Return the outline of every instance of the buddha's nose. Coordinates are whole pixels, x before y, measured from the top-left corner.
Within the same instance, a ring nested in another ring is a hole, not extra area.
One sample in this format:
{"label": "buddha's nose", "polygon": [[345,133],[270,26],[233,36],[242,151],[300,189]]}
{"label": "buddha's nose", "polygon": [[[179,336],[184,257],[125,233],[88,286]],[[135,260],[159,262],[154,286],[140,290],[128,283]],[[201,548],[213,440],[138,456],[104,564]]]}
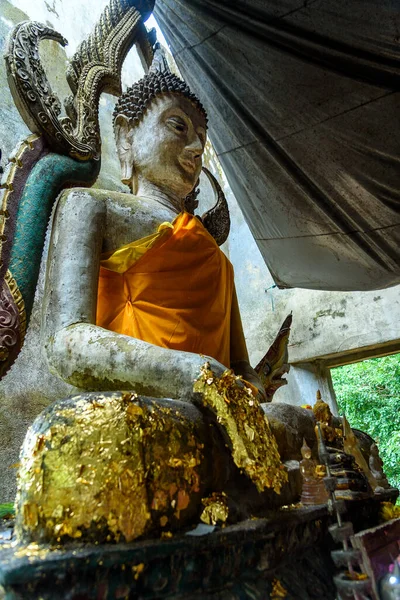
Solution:
{"label": "buddha's nose", "polygon": [[188,143],[185,147],[185,151],[189,151],[193,158],[198,158],[202,156],[204,149],[203,144],[200,138],[197,133],[193,133],[193,134],[188,141]]}

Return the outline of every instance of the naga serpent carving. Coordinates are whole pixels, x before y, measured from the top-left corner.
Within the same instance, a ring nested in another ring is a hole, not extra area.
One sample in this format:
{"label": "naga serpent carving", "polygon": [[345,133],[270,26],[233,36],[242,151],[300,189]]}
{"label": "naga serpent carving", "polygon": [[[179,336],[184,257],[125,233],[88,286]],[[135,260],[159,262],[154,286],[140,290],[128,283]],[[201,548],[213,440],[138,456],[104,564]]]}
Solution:
{"label": "naga serpent carving", "polygon": [[[230,229],[230,216],[227,201],[224,193],[219,183],[212,173],[206,167],[202,167],[202,172],[207,176],[215,195],[216,201],[215,205],[201,216],[202,223],[220,247],[227,239]],[[196,186],[192,191],[185,199],[185,210],[192,215],[199,205],[197,198],[200,192],[198,179]]]}
{"label": "naga serpent carving", "polygon": [[255,370],[264,385],[267,397],[267,401],[271,401],[274,394],[280,387],[288,383],[284,376],[289,372],[290,368],[288,357],[288,348],[290,331],[292,323],[292,314],[289,314],[285,319],[273,343],[267,352],[255,368]]}
{"label": "naga serpent carving", "polygon": [[16,359],[13,355],[22,343],[24,338],[26,325],[24,304],[22,296],[15,281],[8,270],[6,276],[2,282],[0,292],[0,375],[1,375],[7,360],[11,358]]}
{"label": "naga serpent carving", "polygon": [[9,86],[16,105],[21,115],[32,132],[43,134],[52,150],[82,161],[91,159],[100,160],[101,143],[98,116],[98,106],[101,93],[105,92],[116,95],[121,94],[121,70],[124,59],[135,41],[139,41],[145,62],[150,63],[152,56],[151,44],[143,31],[142,12],[146,16],[151,12],[154,2],[139,2],[132,0],[111,0],[101,16],[92,34],[81,43],[68,68],[66,76],[72,94],[66,99],[65,104],[68,117],[60,118],[61,103],[52,90],[41,63],[38,49],[40,40],[52,39],[64,46],[69,42],[60,34],[41,23],[25,21],[17,25],[12,35],[6,59]]}

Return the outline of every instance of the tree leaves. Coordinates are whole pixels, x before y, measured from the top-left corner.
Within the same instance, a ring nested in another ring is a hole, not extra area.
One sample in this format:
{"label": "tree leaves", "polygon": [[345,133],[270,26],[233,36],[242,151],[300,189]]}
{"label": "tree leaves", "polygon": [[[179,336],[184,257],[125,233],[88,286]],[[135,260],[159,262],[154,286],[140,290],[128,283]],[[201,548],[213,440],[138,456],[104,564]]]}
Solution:
{"label": "tree leaves", "polygon": [[372,436],[379,444],[379,451],[384,464],[385,472],[391,485],[400,488],[400,354],[380,358],[376,358],[333,369],[331,373],[340,413],[345,413],[351,426],[362,430]]}

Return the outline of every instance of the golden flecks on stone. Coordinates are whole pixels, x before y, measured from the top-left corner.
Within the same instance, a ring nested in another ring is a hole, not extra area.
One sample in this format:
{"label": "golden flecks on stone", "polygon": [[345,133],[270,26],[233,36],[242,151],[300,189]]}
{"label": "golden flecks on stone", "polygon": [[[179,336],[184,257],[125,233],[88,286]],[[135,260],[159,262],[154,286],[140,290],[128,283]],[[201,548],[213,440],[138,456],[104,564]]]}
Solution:
{"label": "golden flecks on stone", "polygon": [[390,502],[381,502],[381,505],[380,516],[383,521],[388,521],[394,519],[400,518],[400,506],[395,505]]}
{"label": "golden flecks on stone", "polygon": [[215,492],[209,497],[202,500],[204,507],[203,511],[200,517],[201,520],[208,525],[212,525],[225,524],[229,515],[228,500],[226,494],[223,492],[219,493]]}
{"label": "golden flecks on stone", "polygon": [[272,583],[272,590],[270,596],[271,600],[275,600],[283,598],[283,599],[287,598],[288,591],[287,593],[287,591],[282,584],[277,578],[275,578]]}
{"label": "golden flecks on stone", "polygon": [[173,537],[173,536],[172,532],[168,531],[163,531],[161,534],[161,538],[164,539],[168,539]]}
{"label": "golden flecks on stone", "polygon": [[16,526],[19,539],[54,542],[65,538],[110,541],[124,540],[128,542],[148,532],[154,526],[159,529],[161,519],[167,523],[170,518],[180,519],[182,511],[188,508],[193,494],[200,494],[201,471],[203,456],[203,444],[197,441],[193,424],[167,407],[138,399],[135,394],[116,394],[108,397],[98,394],[90,399],[83,396],[70,404],[61,405],[51,417],[47,428],[42,427],[40,433],[29,432],[24,446],[19,477]]}
{"label": "golden flecks on stone", "polygon": [[42,559],[46,558],[50,551],[49,547],[40,546],[40,545],[36,543],[32,543],[28,545],[20,548],[15,551],[14,556],[18,558],[26,557],[31,558],[38,558]]}
{"label": "golden flecks on stone", "polygon": [[287,505],[283,505],[278,509],[281,511],[289,511],[296,510],[302,508],[304,508],[301,502],[297,502],[299,503],[294,503]]}
{"label": "golden flecks on stone", "polygon": [[326,467],[325,465],[317,464],[315,468],[315,476],[321,478],[325,477],[326,475]]}
{"label": "golden flecks on stone", "polygon": [[132,566],[132,571],[134,575],[134,579],[137,580],[139,579],[140,575],[144,570],[145,566],[144,563],[140,563],[140,564]]}
{"label": "golden flecks on stone", "polygon": [[194,383],[194,391],[202,394],[204,406],[211,410],[220,426],[220,430],[224,434],[235,463],[253,482],[260,492],[272,487],[276,493],[280,492],[281,487],[288,479],[288,475],[281,462],[276,440],[270,429],[268,421],[257,397],[241,378],[234,375],[233,371],[227,370],[221,377],[217,378],[206,363],[202,369],[202,373],[199,379]]}

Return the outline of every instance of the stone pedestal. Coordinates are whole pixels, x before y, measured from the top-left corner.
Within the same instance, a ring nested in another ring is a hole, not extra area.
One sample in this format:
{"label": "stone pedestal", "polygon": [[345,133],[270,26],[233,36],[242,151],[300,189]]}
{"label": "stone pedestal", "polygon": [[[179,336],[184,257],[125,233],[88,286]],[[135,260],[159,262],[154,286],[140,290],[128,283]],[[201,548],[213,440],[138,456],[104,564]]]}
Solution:
{"label": "stone pedestal", "polygon": [[[50,550],[44,546],[17,547],[6,541],[0,551],[0,583],[6,591],[6,600],[100,600],[123,599],[219,600],[252,599],[264,600],[274,598],[273,589],[279,584],[287,591],[286,600],[335,600],[335,590],[332,577],[335,571],[330,555],[333,544],[327,529],[333,521],[325,505],[315,507],[283,509],[269,514],[267,518],[249,520],[218,530],[201,525],[196,529],[171,538],[155,539],[129,544],[103,545],[72,545]],[[368,500],[347,502],[348,518],[352,520],[356,531],[377,524],[381,500],[395,500],[397,490],[389,490]]]}

